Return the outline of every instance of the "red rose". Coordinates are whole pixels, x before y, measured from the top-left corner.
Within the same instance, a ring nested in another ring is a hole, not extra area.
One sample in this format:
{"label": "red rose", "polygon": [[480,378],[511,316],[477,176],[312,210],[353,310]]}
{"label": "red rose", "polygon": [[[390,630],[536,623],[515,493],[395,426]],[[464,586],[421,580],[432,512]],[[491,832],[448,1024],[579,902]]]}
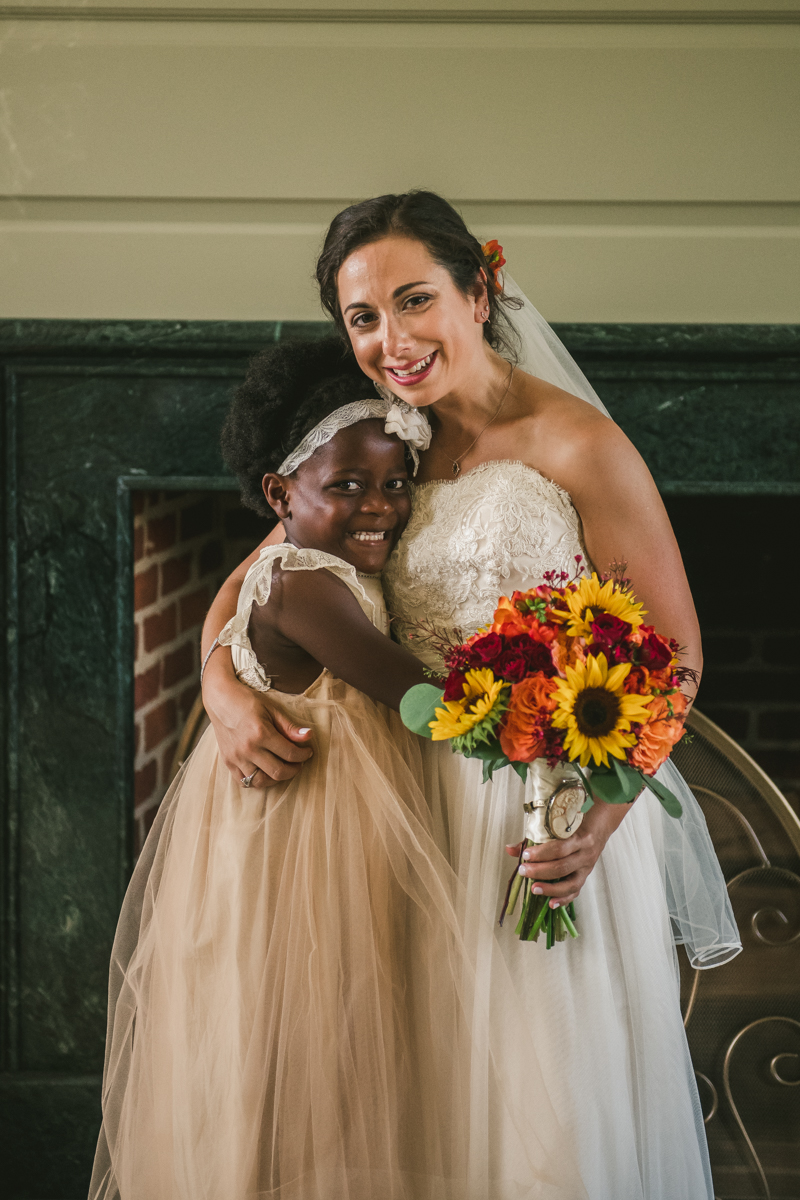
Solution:
{"label": "red rose", "polygon": [[470,657],[472,662],[478,666],[492,665],[505,649],[504,639],[496,633],[490,633],[470,645]]}
{"label": "red rose", "polygon": [[509,682],[516,683],[521,682],[528,672],[525,657],[521,654],[512,651],[502,656],[496,666],[496,675]]}
{"label": "red rose", "polygon": [[651,633],[643,639],[639,651],[640,662],[652,671],[660,670],[668,666],[672,660],[672,652],[665,640],[655,633]]}
{"label": "red rose", "polygon": [[595,642],[613,645],[620,641],[630,633],[631,628],[630,624],[608,613],[602,613],[591,623],[592,634]]}
{"label": "red rose", "polygon": [[451,672],[446,682],[443,694],[443,700],[446,702],[462,700],[464,695],[463,686],[465,679],[464,673],[458,672]]}

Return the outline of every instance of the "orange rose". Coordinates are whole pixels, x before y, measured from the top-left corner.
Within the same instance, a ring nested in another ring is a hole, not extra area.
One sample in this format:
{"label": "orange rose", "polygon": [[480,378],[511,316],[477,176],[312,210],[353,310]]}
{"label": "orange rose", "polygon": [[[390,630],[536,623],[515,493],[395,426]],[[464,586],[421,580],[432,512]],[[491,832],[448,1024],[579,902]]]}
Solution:
{"label": "orange rose", "polygon": [[[681,717],[686,708],[686,699],[679,691],[667,697],[661,696],[654,697],[649,707],[649,720],[640,733],[640,740],[628,759],[631,765],[641,770],[647,775],[652,776],[667,759],[673,746],[678,742],[686,730]],[[669,703],[672,707],[675,717],[669,717]]]}
{"label": "orange rose", "polygon": [[515,591],[511,598],[500,597],[490,631],[510,638],[522,634],[527,634],[536,640],[548,645],[552,643],[558,633],[547,624],[542,623],[534,613],[525,613],[520,611],[516,603],[518,599],[537,594],[539,589],[534,589],[528,593]]}
{"label": "orange rose", "polygon": [[509,708],[500,731],[500,746],[511,761],[530,762],[542,752],[543,744],[537,733],[544,717],[555,710],[556,702],[552,697],[557,681],[538,672],[512,687]]}
{"label": "orange rose", "polygon": [[522,634],[528,634],[530,625],[529,619],[519,612],[507,597],[502,597],[494,616],[491,632],[510,637]]}
{"label": "orange rose", "polygon": [[633,665],[630,671],[624,682],[624,689],[626,693],[633,693],[641,695],[649,695],[653,687],[650,681],[650,673],[646,667]]}

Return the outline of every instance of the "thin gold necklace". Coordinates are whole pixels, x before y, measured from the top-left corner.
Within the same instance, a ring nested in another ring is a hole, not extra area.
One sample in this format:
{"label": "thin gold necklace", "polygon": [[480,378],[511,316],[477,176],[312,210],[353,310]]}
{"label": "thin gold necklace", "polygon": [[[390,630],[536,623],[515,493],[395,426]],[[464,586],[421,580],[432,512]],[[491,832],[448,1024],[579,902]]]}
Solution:
{"label": "thin gold necklace", "polygon": [[[508,379],[507,384],[496,411],[463,453],[457,458],[451,460],[453,474],[456,478],[461,472],[461,462],[476,444],[479,439],[486,430],[494,421],[498,416],[509,391],[515,367],[512,364]],[[449,458],[449,454],[442,448],[444,454]]]}

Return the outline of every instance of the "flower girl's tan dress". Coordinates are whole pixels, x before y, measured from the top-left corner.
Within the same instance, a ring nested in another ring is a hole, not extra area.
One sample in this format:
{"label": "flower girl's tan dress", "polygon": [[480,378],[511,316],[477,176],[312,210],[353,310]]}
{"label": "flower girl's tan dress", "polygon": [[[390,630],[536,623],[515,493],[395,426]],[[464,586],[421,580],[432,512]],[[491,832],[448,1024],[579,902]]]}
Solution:
{"label": "flower girl's tan dress", "polygon": [[[271,697],[297,724],[314,728],[314,755],[293,781],[261,791],[239,787],[220,760],[213,730],[206,731],[162,805],[125,899],[112,958],[103,1122],[90,1196],[145,1200],[575,1200],[585,1194],[544,1089],[533,1047],[490,927],[473,920],[468,929],[456,879],[441,853],[422,791],[419,746],[394,714],[325,671],[299,696],[271,690]],[[330,555],[284,545],[265,550],[243,584],[237,615],[223,631],[241,678],[260,691],[271,687],[246,638],[251,606],[268,602],[273,570],[329,570],[345,582],[376,626],[387,628],[380,583]]]}

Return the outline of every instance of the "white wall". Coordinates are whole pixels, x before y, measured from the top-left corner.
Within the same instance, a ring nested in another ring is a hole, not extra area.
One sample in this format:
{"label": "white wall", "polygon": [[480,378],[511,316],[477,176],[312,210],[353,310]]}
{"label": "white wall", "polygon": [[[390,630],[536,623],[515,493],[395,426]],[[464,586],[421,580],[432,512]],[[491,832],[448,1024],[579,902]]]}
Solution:
{"label": "white wall", "polygon": [[363,0],[343,11],[317,0],[312,14],[295,4],[289,20],[275,3],[248,10],[204,3],[95,4],[80,7],[0,4],[0,317],[314,319],[320,316],[310,276],[326,222],[347,202],[372,194],[427,185],[453,200],[479,235],[501,239],[512,271],[550,319],[562,321],[800,322],[800,2],[717,2],[707,14],[698,3],[566,0],[554,21],[553,7],[526,0],[502,0],[502,5],[436,0],[436,12],[403,0],[379,14]]}

